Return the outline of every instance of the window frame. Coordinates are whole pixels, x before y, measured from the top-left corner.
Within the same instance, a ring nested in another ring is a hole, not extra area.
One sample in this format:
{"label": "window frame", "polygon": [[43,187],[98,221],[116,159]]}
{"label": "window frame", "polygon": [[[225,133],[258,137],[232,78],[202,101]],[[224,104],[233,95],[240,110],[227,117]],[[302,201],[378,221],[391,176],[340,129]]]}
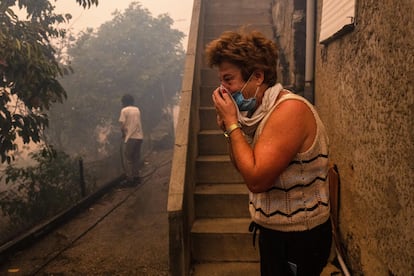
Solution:
{"label": "window frame", "polygon": [[323,0],[322,7],[321,22],[319,38],[319,43],[326,44],[332,41],[345,34],[351,32],[355,28],[356,6],[356,0]]}

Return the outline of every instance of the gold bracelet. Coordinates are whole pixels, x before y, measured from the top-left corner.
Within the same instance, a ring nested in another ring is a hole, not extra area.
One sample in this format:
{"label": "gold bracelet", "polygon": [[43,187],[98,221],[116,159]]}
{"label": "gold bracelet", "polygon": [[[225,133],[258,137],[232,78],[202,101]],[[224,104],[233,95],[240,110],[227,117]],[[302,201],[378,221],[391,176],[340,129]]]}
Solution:
{"label": "gold bracelet", "polygon": [[227,130],[223,133],[226,138],[229,138],[231,133],[235,130],[242,127],[241,126],[241,125],[237,123],[233,123],[235,124],[231,124]]}

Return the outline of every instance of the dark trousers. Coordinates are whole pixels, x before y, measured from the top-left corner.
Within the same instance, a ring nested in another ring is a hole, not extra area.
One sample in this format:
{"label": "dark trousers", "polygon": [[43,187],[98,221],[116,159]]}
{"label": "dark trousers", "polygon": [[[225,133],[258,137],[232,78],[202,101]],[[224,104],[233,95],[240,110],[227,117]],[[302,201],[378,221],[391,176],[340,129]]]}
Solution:
{"label": "dark trousers", "polygon": [[122,143],[121,147],[122,159],[123,166],[126,176],[127,180],[131,181],[135,178],[139,178],[139,172],[140,158],[142,139],[128,139],[127,143]]}
{"label": "dark trousers", "polygon": [[329,219],[327,222],[308,231],[296,232],[283,232],[267,229],[259,226],[260,231],[259,240],[261,268],[261,276],[289,276],[293,275],[300,276],[319,276],[327,262],[330,253],[332,237],[331,223]]}

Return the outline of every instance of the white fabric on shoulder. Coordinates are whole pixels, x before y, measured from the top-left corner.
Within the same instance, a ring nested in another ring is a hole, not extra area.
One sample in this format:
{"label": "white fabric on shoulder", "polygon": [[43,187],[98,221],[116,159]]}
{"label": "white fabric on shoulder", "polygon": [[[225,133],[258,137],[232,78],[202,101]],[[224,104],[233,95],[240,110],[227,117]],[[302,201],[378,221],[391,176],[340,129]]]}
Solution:
{"label": "white fabric on shoulder", "polygon": [[[280,93],[283,89],[283,85],[279,84],[279,83],[267,89],[264,94],[261,105],[258,107],[251,117],[247,117],[247,112],[240,112],[237,107],[238,119],[242,127],[242,129],[245,134],[250,145],[252,141],[259,123],[261,122],[264,117],[271,113],[275,105],[275,102]],[[233,98],[233,103],[237,106]]]}

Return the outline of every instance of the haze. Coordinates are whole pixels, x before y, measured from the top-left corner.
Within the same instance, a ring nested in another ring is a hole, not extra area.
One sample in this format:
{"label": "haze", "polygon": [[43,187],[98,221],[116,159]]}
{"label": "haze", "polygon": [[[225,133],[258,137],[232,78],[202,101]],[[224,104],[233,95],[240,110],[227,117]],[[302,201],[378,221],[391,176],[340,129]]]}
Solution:
{"label": "haze", "polygon": [[[84,9],[77,4],[75,0],[62,0],[55,2],[57,12],[68,13],[72,14],[72,19],[69,24],[69,27],[76,31],[82,30],[88,27],[96,28],[105,22],[112,19],[112,13],[116,10],[123,12],[133,1],[131,0],[100,0],[98,6],[93,6],[89,9]],[[185,49],[187,45],[187,40],[191,19],[193,0],[142,0],[140,1],[135,1],[140,3],[142,7],[148,9],[153,16],[156,17],[160,14],[167,13],[174,21],[173,27],[183,32],[186,36],[183,43]]]}

